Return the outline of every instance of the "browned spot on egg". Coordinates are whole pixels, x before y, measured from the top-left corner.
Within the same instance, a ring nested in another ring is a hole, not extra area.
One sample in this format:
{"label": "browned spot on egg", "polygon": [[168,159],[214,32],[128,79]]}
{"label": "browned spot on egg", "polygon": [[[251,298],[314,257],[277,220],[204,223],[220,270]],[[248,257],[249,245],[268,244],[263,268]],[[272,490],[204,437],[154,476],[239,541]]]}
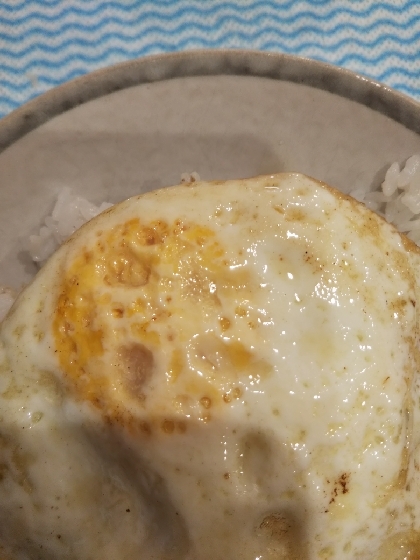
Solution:
{"label": "browned spot on egg", "polygon": [[230,476],[231,475],[227,472],[225,473],[224,473],[223,477],[225,480],[229,480]]}
{"label": "browned spot on egg", "polygon": [[298,222],[304,221],[307,219],[307,215],[301,208],[295,207],[297,208],[290,208],[285,216],[285,220],[287,221]]}
{"label": "browned spot on egg", "polygon": [[231,325],[230,320],[224,317],[219,318],[219,322],[222,332],[226,332],[230,327]]}
{"label": "browned spot on egg", "polygon": [[235,314],[239,316],[239,317],[243,317],[247,316],[247,311],[244,307],[238,306],[235,309]]}
{"label": "browned spot on egg", "polygon": [[121,359],[124,372],[124,379],[128,388],[129,388],[132,393],[143,396],[143,389],[145,385],[150,379],[153,373],[154,363],[154,357],[152,352],[145,346],[139,343],[132,343],[132,344],[120,347],[119,354]]}
{"label": "browned spot on egg", "polygon": [[13,332],[14,336],[18,338],[19,339],[22,335],[26,328],[26,326],[24,325],[18,325]]}
{"label": "browned spot on egg", "polygon": [[93,259],[93,255],[92,252],[85,249],[85,250],[83,254],[83,259],[85,263],[86,264],[87,264],[91,263]]}
{"label": "browned spot on egg", "polygon": [[291,524],[289,519],[283,514],[279,513],[274,513],[264,518],[259,527],[259,529],[265,533],[267,533],[272,537],[281,540],[285,534],[289,532],[291,528]]}
{"label": "browned spot on egg", "polygon": [[407,483],[408,467],[409,457],[409,453],[407,447],[404,447],[401,452],[401,456],[400,467],[398,475],[395,482],[395,487],[401,489],[405,487]]}
{"label": "browned spot on egg", "polygon": [[241,388],[239,387],[235,387],[224,393],[222,398],[225,403],[229,403],[232,402],[232,399],[239,399],[242,395],[243,393]]}
{"label": "browned spot on egg", "polygon": [[177,422],[176,425],[177,431],[182,434],[186,432],[187,428],[187,426],[185,422],[179,421],[181,422]]}
{"label": "browned spot on egg", "polygon": [[388,306],[392,312],[397,314],[401,317],[405,314],[408,301],[402,298],[400,298],[388,302]]}
{"label": "browned spot on egg", "polygon": [[175,429],[175,425],[174,421],[168,420],[164,420],[162,423],[162,431],[167,434],[171,434],[173,433]]}
{"label": "browned spot on egg", "polygon": [[341,487],[342,491],[343,495],[344,494],[348,492],[348,486],[349,474],[347,473],[343,473],[340,477],[338,481]]}
{"label": "browned spot on egg", "polygon": [[0,463],[0,484],[9,477],[28,494],[32,493],[34,489],[34,485],[31,479],[31,467],[36,460],[32,454],[23,450],[19,444],[14,442],[9,436],[3,435],[0,431],[0,445],[1,457],[4,458],[5,462]]}
{"label": "browned spot on egg", "polygon": [[112,309],[112,313],[115,318],[122,318],[124,315],[124,308],[121,304],[121,306],[116,306]]}
{"label": "browned spot on egg", "polygon": [[112,410],[110,410],[110,414],[105,413],[103,417],[106,424],[112,427],[116,423],[123,427],[135,438],[146,437],[148,438],[152,436],[154,426],[149,421],[136,418],[126,409],[122,407],[121,408],[117,406]]}
{"label": "browned spot on egg", "polygon": [[209,409],[211,406],[212,402],[210,398],[205,396],[200,399],[200,403],[205,409]]}
{"label": "browned spot on egg", "polygon": [[176,236],[185,232],[188,231],[189,227],[189,226],[180,220],[176,220],[172,229],[172,233]]}
{"label": "browned spot on egg", "polygon": [[36,328],[34,328],[33,335],[34,333],[34,338],[39,342],[40,342],[44,339],[45,335],[45,333],[44,332],[39,330]]}
{"label": "browned spot on egg", "polygon": [[152,434],[152,430],[149,422],[143,421],[139,423],[139,428],[141,433],[146,436],[150,436]]}
{"label": "browned spot on egg", "polygon": [[350,473],[344,472],[335,480],[332,492],[332,495],[329,502],[331,504],[334,502],[336,497],[341,494],[345,494],[349,492],[349,483]]}
{"label": "browned spot on egg", "polygon": [[272,555],[273,558],[283,558],[304,560],[309,557],[306,549],[305,538],[303,534],[304,521],[302,519],[302,514],[294,513],[289,507],[284,510],[271,513],[265,516],[255,529],[257,535],[265,545]]}
{"label": "browned spot on egg", "polygon": [[168,234],[168,228],[166,223],[162,221],[157,221],[159,222],[154,222],[152,226],[144,226],[138,229],[136,237],[138,242],[143,245],[150,246],[163,243],[164,239]]}
{"label": "browned spot on egg", "polygon": [[152,267],[152,258],[146,255],[142,256],[135,253],[129,247],[125,247],[115,252],[112,260],[107,263],[107,272],[104,277],[105,283],[110,286],[125,285],[123,286],[134,288],[142,287],[148,283]]}

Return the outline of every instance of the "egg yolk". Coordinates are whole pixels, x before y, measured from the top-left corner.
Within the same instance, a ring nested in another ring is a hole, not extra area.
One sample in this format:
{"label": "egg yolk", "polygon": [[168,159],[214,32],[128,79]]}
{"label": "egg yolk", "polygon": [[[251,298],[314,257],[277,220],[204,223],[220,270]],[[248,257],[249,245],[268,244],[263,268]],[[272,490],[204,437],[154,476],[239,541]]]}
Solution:
{"label": "egg yolk", "polygon": [[[106,415],[127,423],[128,410],[138,406],[147,408],[150,393],[158,387],[163,390],[160,412],[169,418],[189,415],[192,409],[198,409],[199,420],[210,421],[212,407],[240,398],[243,384],[268,375],[271,371],[270,364],[243,343],[233,331],[232,324],[237,320],[246,321],[249,329],[254,328],[246,306],[256,281],[246,267],[233,267],[223,246],[212,229],[193,223],[156,221],[145,225],[138,219],[132,219],[106,232],[98,232],[94,246],[85,247],[67,268],[62,279],[53,325],[55,342],[61,368],[78,395],[103,410]],[[164,431],[171,431],[173,419],[163,424]]]}

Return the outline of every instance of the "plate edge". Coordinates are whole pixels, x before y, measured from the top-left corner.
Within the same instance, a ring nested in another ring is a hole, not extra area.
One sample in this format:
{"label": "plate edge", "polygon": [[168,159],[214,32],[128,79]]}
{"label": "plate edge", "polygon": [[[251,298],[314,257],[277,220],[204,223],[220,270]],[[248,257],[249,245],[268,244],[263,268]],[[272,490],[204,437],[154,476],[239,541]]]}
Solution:
{"label": "plate edge", "polygon": [[0,120],[0,153],[22,137],[56,116],[92,100],[133,86],[184,77],[220,75],[254,76],[292,82],[309,86],[335,94],[366,106],[398,122],[410,130],[420,134],[420,103],[413,99],[365,76],[340,67],[316,60],[287,54],[262,51],[235,49],[194,50],[151,55],[106,67],[72,80],[54,88],[26,103]]}

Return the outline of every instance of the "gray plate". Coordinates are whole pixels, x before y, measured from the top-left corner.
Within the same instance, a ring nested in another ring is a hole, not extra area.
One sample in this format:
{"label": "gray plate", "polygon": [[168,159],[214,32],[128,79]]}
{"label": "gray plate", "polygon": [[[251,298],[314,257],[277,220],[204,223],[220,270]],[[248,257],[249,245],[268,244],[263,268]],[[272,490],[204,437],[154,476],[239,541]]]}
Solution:
{"label": "gray plate", "polygon": [[0,263],[0,283],[17,287],[29,280],[36,270],[23,249],[25,240],[51,210],[58,190],[65,185],[96,203],[105,199],[115,202],[137,193],[179,182],[181,173],[195,171],[205,180],[243,177],[282,171],[299,171],[320,179],[347,192],[358,185],[379,183],[387,166],[395,160],[402,161],[420,150],[420,104],[366,78],[319,62],[278,54],[243,51],[199,51],[149,57],[102,70],[59,87],[20,108],[0,122]]}

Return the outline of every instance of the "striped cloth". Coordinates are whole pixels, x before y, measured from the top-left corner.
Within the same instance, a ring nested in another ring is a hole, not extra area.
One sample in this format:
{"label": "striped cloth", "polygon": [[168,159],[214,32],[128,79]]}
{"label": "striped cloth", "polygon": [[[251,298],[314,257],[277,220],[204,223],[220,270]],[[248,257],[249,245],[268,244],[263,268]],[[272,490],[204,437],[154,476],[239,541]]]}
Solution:
{"label": "striped cloth", "polygon": [[88,0],[3,0],[0,4],[0,117],[5,115],[28,100],[56,85],[104,66],[150,54],[197,48],[248,48],[296,54],[333,63],[377,79],[415,98],[420,99],[420,0],[375,1],[371,0],[226,0],[118,0],[110,1]]}

